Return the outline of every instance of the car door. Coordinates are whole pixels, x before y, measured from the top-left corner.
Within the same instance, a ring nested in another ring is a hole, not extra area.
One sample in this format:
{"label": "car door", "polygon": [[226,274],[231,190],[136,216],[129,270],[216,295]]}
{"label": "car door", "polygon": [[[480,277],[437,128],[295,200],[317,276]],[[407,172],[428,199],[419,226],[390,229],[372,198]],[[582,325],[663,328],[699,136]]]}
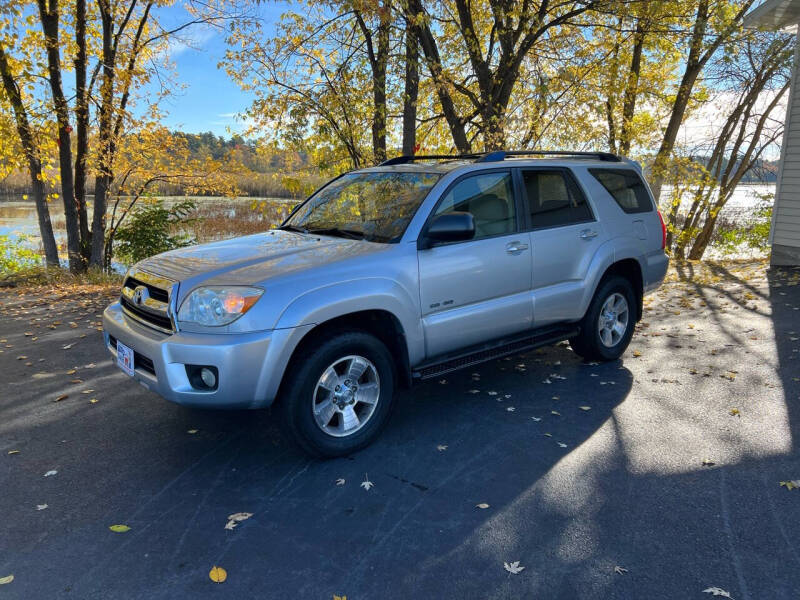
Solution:
{"label": "car door", "polygon": [[580,304],[590,263],[597,249],[604,240],[604,233],[600,223],[596,220],[584,193],[577,184],[571,172],[565,168],[521,168],[520,176],[532,249],[532,270],[533,322],[536,327],[564,320],[576,320],[582,317]]}
{"label": "car door", "polygon": [[515,333],[530,328],[532,317],[530,297],[531,275],[531,255],[527,233],[520,233],[520,205],[515,193],[511,169],[502,169],[466,175],[454,182],[444,194],[432,212],[431,218],[450,212],[471,212],[475,221],[475,236],[472,240],[442,244],[418,251],[421,307],[427,358]]}

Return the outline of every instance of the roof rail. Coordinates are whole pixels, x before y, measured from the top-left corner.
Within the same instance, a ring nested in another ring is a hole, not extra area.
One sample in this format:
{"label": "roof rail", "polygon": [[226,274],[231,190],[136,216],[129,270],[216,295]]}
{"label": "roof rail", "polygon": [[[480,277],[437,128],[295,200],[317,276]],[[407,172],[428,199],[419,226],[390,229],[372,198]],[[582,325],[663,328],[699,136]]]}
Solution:
{"label": "roof rail", "polygon": [[558,150],[522,150],[518,151],[496,151],[485,154],[478,162],[492,162],[503,161],[506,157],[523,156],[550,156],[595,159],[603,161],[614,162],[622,162],[622,158],[616,154],[605,152],[562,151]]}
{"label": "roof rail", "polygon": [[433,160],[446,160],[469,159],[479,159],[485,155],[485,153],[466,153],[468,154],[440,155],[404,155],[388,159],[379,164],[378,166],[388,166],[401,164],[405,164],[416,161]]}
{"label": "roof rail", "polygon": [[522,150],[518,151],[496,151],[485,153],[474,153],[445,155],[404,155],[392,158],[382,162],[379,166],[387,166],[405,164],[416,161],[433,160],[447,160],[470,159],[476,162],[499,162],[508,157],[521,156],[551,156],[594,159],[611,162],[622,162],[624,158],[612,153],[602,152],[563,151],[553,150]]}

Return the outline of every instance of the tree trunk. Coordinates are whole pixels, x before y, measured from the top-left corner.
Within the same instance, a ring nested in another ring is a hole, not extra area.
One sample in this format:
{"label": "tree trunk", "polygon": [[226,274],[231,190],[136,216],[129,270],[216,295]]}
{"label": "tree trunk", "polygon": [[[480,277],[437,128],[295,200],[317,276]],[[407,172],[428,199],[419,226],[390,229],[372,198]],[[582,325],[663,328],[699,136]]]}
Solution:
{"label": "tree trunk", "polygon": [[645,37],[645,32],[641,18],[637,22],[630,68],[623,101],[623,110],[619,144],[619,153],[623,155],[628,155],[630,151],[632,132],[632,121],[635,111],[641,67],[641,60]]}
{"label": "tree trunk", "polygon": [[54,236],[44,189],[41,163],[35,146],[28,116],[17,84],[13,77],[4,48],[0,45],[0,74],[5,92],[14,113],[17,132],[28,163],[41,240],[45,255],[46,264],[50,266],[59,266],[58,251]]}
{"label": "tree trunk", "polygon": [[70,270],[74,272],[83,272],[86,267],[81,255],[81,240],[75,198],[72,167],[72,159],[69,117],[69,107],[63,92],[61,74],[59,36],[59,17],[57,0],[49,0],[49,10],[45,3],[48,0],[39,0],[40,17],[47,51],[48,77],[52,94],[58,126],[59,166],[63,204],[65,213],[65,224],[67,235],[67,246]]}
{"label": "tree trunk", "polygon": [[471,152],[471,145],[467,137],[464,123],[460,118],[449,90],[449,83],[445,81],[439,51],[429,26],[427,24],[420,0],[408,0],[409,21],[421,48],[436,89],[437,95],[452,136],[454,144],[458,152],[467,153]]}
{"label": "tree trunk", "polygon": [[86,85],[87,62],[86,43],[86,0],[76,0],[75,19],[75,33],[77,48],[74,62],[76,87],[76,145],[74,186],[81,241],[81,252],[84,263],[90,262],[91,246],[87,212],[86,191],[86,159],[88,152],[88,135],[89,113]]}
{"label": "tree trunk", "polygon": [[407,25],[405,36],[406,47],[405,52],[405,75],[403,109],[402,155],[414,155],[416,148],[416,128],[417,106],[419,87],[419,49],[417,40],[411,30],[411,26]]}
{"label": "tree trunk", "polygon": [[102,26],[102,48],[103,72],[100,92],[101,100],[99,112],[99,135],[98,168],[95,180],[95,194],[92,224],[90,265],[103,268],[107,199],[113,175],[113,101],[116,57],[113,42],[113,16],[104,2],[99,2]]}

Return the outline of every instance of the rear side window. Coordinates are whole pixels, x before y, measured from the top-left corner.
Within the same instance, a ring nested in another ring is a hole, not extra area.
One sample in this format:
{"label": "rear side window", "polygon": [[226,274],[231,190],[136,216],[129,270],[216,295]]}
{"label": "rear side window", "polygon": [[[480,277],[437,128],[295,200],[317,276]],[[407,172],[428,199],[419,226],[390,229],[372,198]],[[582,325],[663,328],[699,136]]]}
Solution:
{"label": "rear side window", "polygon": [[622,210],[627,213],[639,213],[652,211],[652,202],[639,174],[632,170],[610,169],[589,169],[590,173],[597,179],[615,200]]}
{"label": "rear side window", "polygon": [[532,227],[536,229],[570,225],[593,220],[593,216],[584,196],[574,183],[563,171],[529,170],[522,169],[522,175],[523,183],[527,198]]}

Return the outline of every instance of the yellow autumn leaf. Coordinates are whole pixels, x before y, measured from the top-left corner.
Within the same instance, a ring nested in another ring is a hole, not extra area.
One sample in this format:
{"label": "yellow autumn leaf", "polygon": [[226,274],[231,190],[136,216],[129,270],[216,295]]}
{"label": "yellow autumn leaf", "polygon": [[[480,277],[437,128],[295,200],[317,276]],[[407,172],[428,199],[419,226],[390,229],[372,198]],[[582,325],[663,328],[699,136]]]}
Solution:
{"label": "yellow autumn leaf", "polygon": [[333,596],[333,600],[347,600],[347,597],[345,596],[338,596],[334,594]]}
{"label": "yellow autumn leaf", "polygon": [[0,578],[0,585],[3,585],[11,583],[14,579],[14,575],[13,574]]}
{"label": "yellow autumn leaf", "polygon": [[209,573],[209,578],[213,581],[217,583],[223,583],[227,578],[227,573],[225,569],[217,566],[213,566]]}
{"label": "yellow autumn leaf", "polygon": [[117,533],[124,533],[130,530],[131,529],[129,526],[121,524],[116,524],[109,527],[110,530]]}
{"label": "yellow autumn leaf", "polygon": [[729,414],[732,416],[740,416],[740,411],[736,408],[732,408],[731,410],[730,408]]}
{"label": "yellow autumn leaf", "polygon": [[12,455],[20,453],[20,451],[18,450],[10,450],[9,452],[8,450],[8,455]]}
{"label": "yellow autumn leaf", "polygon": [[633,356],[636,357],[641,357],[642,353],[638,350],[634,350],[636,351],[633,351]]}
{"label": "yellow autumn leaf", "polygon": [[780,486],[785,487],[788,489],[786,490],[799,489],[800,487],[800,480],[789,480],[787,481],[780,481]]}

